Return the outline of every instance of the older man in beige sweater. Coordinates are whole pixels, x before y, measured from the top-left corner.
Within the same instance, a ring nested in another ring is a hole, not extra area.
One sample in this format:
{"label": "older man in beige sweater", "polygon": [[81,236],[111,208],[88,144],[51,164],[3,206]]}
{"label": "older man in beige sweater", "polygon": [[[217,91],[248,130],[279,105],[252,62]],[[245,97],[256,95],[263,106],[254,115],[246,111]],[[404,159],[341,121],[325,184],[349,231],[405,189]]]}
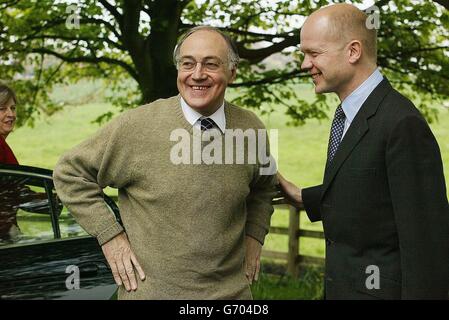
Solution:
{"label": "older man in beige sweater", "polygon": [[[233,141],[227,138],[233,129],[252,130],[264,129],[263,124],[254,114],[226,102],[224,96],[227,85],[235,79],[238,55],[229,37],[213,28],[201,27],[190,30],[182,39],[173,54],[179,71],[177,83],[180,95],[148,104],[122,114],[92,137],[64,155],[55,168],[54,180],[59,195],[81,225],[99,241],[119,288],[119,299],[252,299],[249,283],[256,279],[260,265],[260,252],[270,225],[270,218],[273,211],[271,201],[275,193],[276,170],[262,175],[260,160],[251,164],[247,155],[245,163],[213,162],[190,163],[173,161],[173,149],[178,142],[172,140],[173,132],[183,131],[193,141],[198,134],[209,130],[220,133],[213,142]],[[123,226],[116,221],[102,199],[102,189],[109,186],[119,189],[119,204]],[[244,152],[248,151],[249,142],[244,145]],[[234,146],[233,152],[243,152]],[[227,144],[222,151],[230,151]]]}

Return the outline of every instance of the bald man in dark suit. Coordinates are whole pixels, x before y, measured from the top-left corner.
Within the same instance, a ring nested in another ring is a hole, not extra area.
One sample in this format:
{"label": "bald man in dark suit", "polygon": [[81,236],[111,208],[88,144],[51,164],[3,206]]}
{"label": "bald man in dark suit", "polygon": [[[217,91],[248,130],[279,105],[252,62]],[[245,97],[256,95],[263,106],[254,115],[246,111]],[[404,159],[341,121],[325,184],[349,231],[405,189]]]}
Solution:
{"label": "bald man in dark suit", "polygon": [[281,185],[288,199],[298,207],[303,205],[311,221],[322,221],[326,240],[326,262],[325,291],[327,299],[447,299],[449,287],[449,210],[441,154],[436,140],[424,118],[411,102],[392,87],[388,80],[382,75],[376,64],[376,30],[367,28],[365,14],[352,5],[340,4],[319,9],[306,19],[301,31],[301,50],[304,54],[303,68],[311,74],[317,93],[335,92],[342,103],[336,108],[330,134],[327,163],[322,185],[303,189],[299,188],[278,174]]}

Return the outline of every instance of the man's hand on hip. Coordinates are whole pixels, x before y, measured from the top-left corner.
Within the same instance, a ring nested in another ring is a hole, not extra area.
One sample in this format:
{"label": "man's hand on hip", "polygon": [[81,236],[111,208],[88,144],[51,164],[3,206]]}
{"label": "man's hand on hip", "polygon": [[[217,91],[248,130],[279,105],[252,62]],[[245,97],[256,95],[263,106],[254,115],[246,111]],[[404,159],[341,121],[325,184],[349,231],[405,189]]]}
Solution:
{"label": "man's hand on hip", "polygon": [[118,286],[124,284],[126,290],[128,291],[137,289],[137,282],[134,270],[135,267],[142,281],[145,280],[145,275],[133,252],[132,252],[129,241],[126,234],[122,232],[107,242],[102,245],[102,250],[111,268],[113,276]]}
{"label": "man's hand on hip", "polygon": [[253,280],[257,281],[260,269],[260,259],[262,244],[258,241],[250,236],[246,236],[246,255],[245,264],[246,276],[250,284],[252,284]]}

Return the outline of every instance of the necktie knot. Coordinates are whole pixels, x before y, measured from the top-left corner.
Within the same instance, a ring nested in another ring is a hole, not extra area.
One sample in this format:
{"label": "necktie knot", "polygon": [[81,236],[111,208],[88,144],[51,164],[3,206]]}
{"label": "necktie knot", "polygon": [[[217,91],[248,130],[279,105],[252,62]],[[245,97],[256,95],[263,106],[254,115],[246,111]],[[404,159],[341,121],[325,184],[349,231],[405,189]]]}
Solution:
{"label": "necktie knot", "polygon": [[205,118],[201,118],[200,121],[201,130],[204,131],[211,129],[216,125],[214,121],[211,119],[207,117],[203,117]]}

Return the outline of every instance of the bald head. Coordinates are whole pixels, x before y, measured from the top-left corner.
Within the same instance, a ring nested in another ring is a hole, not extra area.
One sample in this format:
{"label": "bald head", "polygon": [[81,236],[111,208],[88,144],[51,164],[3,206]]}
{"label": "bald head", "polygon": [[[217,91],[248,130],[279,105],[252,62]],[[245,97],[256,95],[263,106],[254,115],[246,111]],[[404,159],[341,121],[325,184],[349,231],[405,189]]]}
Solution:
{"label": "bald head", "polygon": [[343,3],[333,5],[319,9],[310,15],[305,22],[304,26],[311,23],[318,24],[326,31],[328,37],[334,41],[339,42],[343,45],[353,40],[357,40],[361,42],[367,59],[375,63],[377,59],[377,32],[375,28],[369,29],[366,25],[368,17],[363,11],[352,5]]}

